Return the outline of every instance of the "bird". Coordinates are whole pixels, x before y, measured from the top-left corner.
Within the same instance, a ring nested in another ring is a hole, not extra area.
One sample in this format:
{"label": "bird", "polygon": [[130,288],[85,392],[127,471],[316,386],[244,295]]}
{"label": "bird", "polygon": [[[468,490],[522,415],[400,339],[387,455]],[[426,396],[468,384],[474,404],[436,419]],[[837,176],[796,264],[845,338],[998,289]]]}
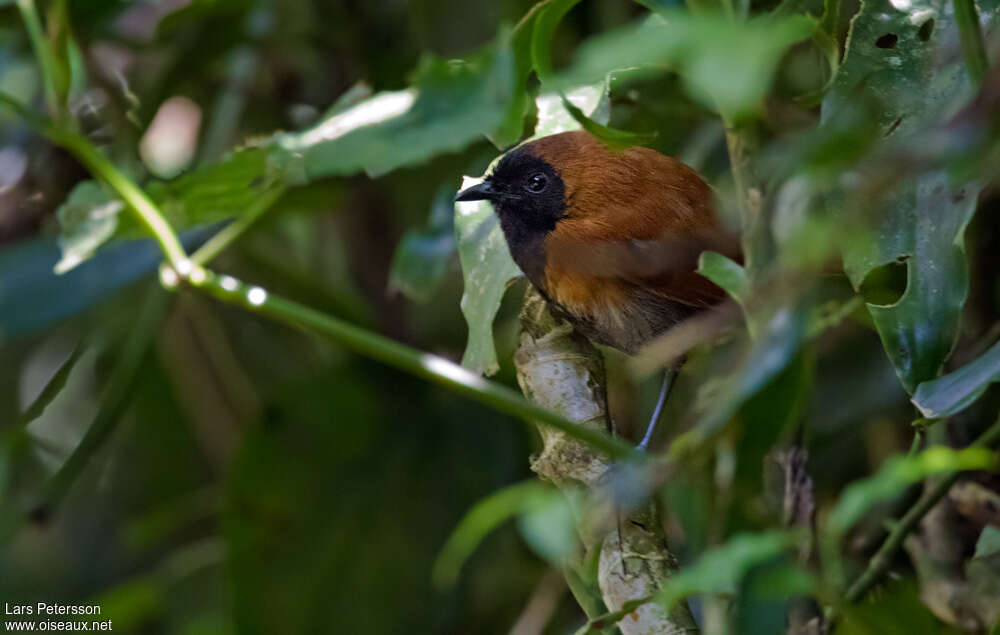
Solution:
{"label": "bird", "polygon": [[[700,253],[710,249],[742,262],[738,241],[715,213],[712,190],[696,171],[680,161],[643,146],[613,148],[585,130],[575,130],[528,140],[505,153],[482,182],[456,193],[456,202],[486,200],[492,204],[513,260],[556,313],[592,341],[635,356],[649,342],[689,318],[724,301],[726,293],[696,270]],[[678,368],[665,372],[658,403],[640,447],[645,449]]]}

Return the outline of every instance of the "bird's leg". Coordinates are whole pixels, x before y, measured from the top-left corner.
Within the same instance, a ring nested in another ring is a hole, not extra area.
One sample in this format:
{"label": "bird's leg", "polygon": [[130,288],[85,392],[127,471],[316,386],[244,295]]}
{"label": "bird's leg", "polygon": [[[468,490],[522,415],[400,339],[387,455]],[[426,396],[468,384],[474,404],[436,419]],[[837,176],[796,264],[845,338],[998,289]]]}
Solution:
{"label": "bird's leg", "polygon": [[663,378],[657,402],[653,413],[643,438],[637,446],[639,450],[646,450],[651,439],[678,372],[679,365],[672,365],[665,368],[663,374]]}

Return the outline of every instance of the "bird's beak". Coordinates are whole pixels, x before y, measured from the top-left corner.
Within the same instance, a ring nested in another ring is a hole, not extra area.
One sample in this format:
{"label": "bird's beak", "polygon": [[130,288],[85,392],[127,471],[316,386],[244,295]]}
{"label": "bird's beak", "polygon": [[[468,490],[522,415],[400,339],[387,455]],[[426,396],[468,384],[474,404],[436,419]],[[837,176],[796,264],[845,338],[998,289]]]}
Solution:
{"label": "bird's beak", "polygon": [[490,200],[496,197],[498,193],[493,187],[489,180],[470,187],[457,193],[453,200],[456,202],[461,202],[481,200]]}

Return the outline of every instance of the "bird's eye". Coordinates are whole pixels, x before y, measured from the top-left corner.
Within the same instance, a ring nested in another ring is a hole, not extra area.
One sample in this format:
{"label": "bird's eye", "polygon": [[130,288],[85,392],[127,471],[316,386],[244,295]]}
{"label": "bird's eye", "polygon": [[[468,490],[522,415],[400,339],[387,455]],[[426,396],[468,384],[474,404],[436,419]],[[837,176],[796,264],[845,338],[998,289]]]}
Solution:
{"label": "bird's eye", "polygon": [[532,193],[540,193],[546,188],[548,179],[543,173],[536,173],[528,179],[525,185],[526,190]]}

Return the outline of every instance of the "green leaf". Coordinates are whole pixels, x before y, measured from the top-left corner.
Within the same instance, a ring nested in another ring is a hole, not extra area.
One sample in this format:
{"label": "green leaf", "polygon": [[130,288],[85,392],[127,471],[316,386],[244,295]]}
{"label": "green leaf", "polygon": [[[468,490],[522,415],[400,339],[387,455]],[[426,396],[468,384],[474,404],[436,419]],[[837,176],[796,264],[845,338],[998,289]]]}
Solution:
{"label": "green leaf", "polygon": [[[52,272],[60,259],[60,251],[54,238],[27,241],[0,249],[0,330],[6,338],[15,338],[39,331],[62,319],[89,308],[121,288],[152,272],[162,259],[162,254],[153,240],[125,241],[102,250],[92,259],[64,274],[58,275]],[[200,229],[191,231],[182,236],[182,242],[189,248],[204,241],[208,230]]]}
{"label": "green leaf", "polygon": [[548,489],[527,508],[523,510],[518,520],[518,525],[522,536],[535,553],[553,565],[559,566],[578,549],[578,537],[573,509],[566,497],[557,490]]}
{"label": "green leaf", "polygon": [[977,542],[974,557],[977,558],[983,558],[1000,555],[1000,528],[990,525],[986,525],[983,529]]}
{"label": "green leaf", "polygon": [[[476,372],[492,375],[499,370],[492,329],[493,321],[500,306],[504,293],[510,282],[521,274],[513,260],[491,205],[486,201],[455,203],[455,230],[464,282],[464,289],[460,305],[469,329],[467,343],[462,362],[463,366]],[[462,190],[483,181],[465,176],[462,186]]]}
{"label": "green leaf", "polygon": [[[358,91],[352,89],[309,130],[299,133],[281,134],[255,141],[250,147],[231,153],[219,162],[205,165],[172,181],[149,183],[147,190],[177,232],[193,226],[218,222],[248,213],[258,201],[279,195],[285,187],[333,175],[346,175],[364,171],[373,176],[425,161],[436,154],[458,151],[496,129],[508,111],[514,90],[512,60],[508,36],[501,33],[495,45],[467,60],[424,59],[413,78],[413,87],[400,91],[382,93],[356,102]],[[89,256],[109,239],[139,236],[137,224],[126,222],[114,227],[109,219],[102,222],[69,226],[67,239],[75,248],[66,257],[64,271]]]}
{"label": "green leaf", "polygon": [[550,0],[540,4],[535,21],[531,39],[531,60],[538,76],[544,83],[552,77],[552,71],[550,51],[551,42],[559,23],[566,13],[576,5],[581,0]]}
{"label": "green leaf", "polygon": [[771,18],[756,18],[746,21],[734,21],[721,14],[709,12],[691,13],[679,10],[662,10],[641,23],[618,29],[592,38],[581,46],[572,66],[557,78],[557,87],[591,83],[618,69],[635,67],[652,72],[666,66],[680,74],[689,93],[729,119],[736,119],[754,112],[770,85],[773,74],[782,55],[789,46],[811,35],[815,27],[815,20],[802,16]]}
{"label": "green leaf", "polygon": [[[490,375],[499,369],[493,338],[492,325],[508,284],[521,273],[513,261],[491,205],[485,201],[455,203],[455,230],[464,283],[461,309],[470,330],[462,362],[466,368]],[[581,128],[564,106],[559,95],[546,94],[537,97],[538,119],[534,138]],[[568,93],[567,98],[584,112],[594,116],[606,104],[607,82],[603,81],[597,85],[581,87]],[[462,190],[483,180],[467,177],[463,181]]]}
{"label": "green leaf", "polygon": [[406,90],[380,93],[338,114],[324,119],[305,132],[281,135],[272,141],[280,150],[274,160],[296,178],[306,181],[333,175],[351,174],[363,170],[371,176],[381,175],[400,167],[420,163],[437,154],[458,151],[497,129],[504,120],[514,92],[514,62],[508,34],[501,33],[494,47],[467,60],[441,60],[428,57],[422,61],[413,78],[413,86]]}
{"label": "green leaf", "polygon": [[412,300],[423,303],[429,302],[441,284],[456,250],[453,207],[453,188],[445,184],[436,194],[432,206],[428,228],[418,231],[410,230],[405,233],[395,252],[390,272],[388,287],[390,292],[399,292]]}
{"label": "green leaf", "polygon": [[484,538],[489,533],[506,520],[520,513],[536,502],[540,497],[544,498],[551,491],[537,480],[529,480],[503,488],[477,503],[468,512],[453,532],[437,557],[433,569],[433,579],[436,585],[443,588],[453,586],[457,580],[461,567]]}
{"label": "green leaf", "polygon": [[972,362],[944,376],[920,383],[914,392],[912,401],[926,418],[932,419],[952,416],[963,410],[979,399],[991,384],[1000,380],[1000,342],[997,342],[981,356]]}
{"label": "green leaf", "polygon": [[987,469],[995,464],[993,453],[986,448],[969,448],[957,450],[942,446],[935,446],[913,456],[898,456],[890,459],[871,477],[851,484],[843,492],[827,520],[827,531],[836,536],[842,535],[874,505],[897,496],[908,486],[932,475],[960,470]]}
{"label": "green leaf", "polygon": [[59,242],[62,257],[54,269],[57,274],[65,273],[94,254],[96,250],[114,234],[118,228],[120,212],[124,209],[124,203],[116,198],[111,197],[103,187],[94,181],[84,181],[73,188],[67,199],[58,209],[56,213],[61,227]]}
{"label": "green leaf", "polygon": [[102,613],[113,617],[115,627],[122,629],[140,629],[143,623],[160,614],[165,604],[165,591],[160,583],[152,576],[147,576],[121,584],[93,598],[92,603],[101,607]]}
{"label": "green leaf", "polygon": [[745,311],[746,303],[750,290],[750,282],[743,267],[724,255],[710,251],[705,251],[700,255],[697,273],[701,274],[728,293]]}
{"label": "green leaf", "polygon": [[796,596],[808,594],[813,588],[812,578],[807,572],[786,557],[770,560],[754,565],[743,577],[734,602],[734,632],[743,635],[754,635],[760,633],[779,633],[786,632],[786,624]]}
{"label": "green leaf", "polygon": [[[788,532],[771,531],[753,534],[737,534],[725,543],[704,553],[695,563],[670,578],[655,596],[655,601],[666,608],[694,593],[717,593],[730,594],[735,593],[744,576],[756,566],[779,557],[794,544],[794,535]],[[791,580],[800,592],[809,591],[808,576],[803,576],[795,580]]]}
{"label": "green leaf", "polygon": [[[218,162],[209,164],[171,181],[154,181],[146,185],[146,189],[174,230],[179,233],[197,227],[217,223],[251,211],[263,200],[272,200],[286,188],[285,176],[270,165],[270,154],[265,148],[252,148],[229,154]],[[63,257],[56,266],[56,273],[65,273],[93,256],[96,251],[110,241],[146,237],[144,230],[129,214],[123,214],[124,203],[112,197],[95,181],[86,181],[77,185],[57,212],[61,230],[59,242]]]}
{"label": "green leaf", "polygon": [[525,119],[530,109],[534,107],[533,101],[525,88],[533,67],[531,56],[532,39],[536,17],[541,10],[553,0],[544,0],[535,4],[514,28],[511,34],[511,47],[513,58],[513,82],[515,87],[509,108],[499,125],[486,135],[496,148],[504,149],[521,140],[524,135]]}
{"label": "green leaf", "polygon": [[623,149],[639,145],[649,144],[657,137],[655,132],[647,134],[630,132],[611,128],[596,122],[585,115],[564,96],[562,97],[564,108],[582,128],[596,137],[612,148]]}
{"label": "green leaf", "polygon": [[82,345],[78,345],[61,365],[32,403],[24,410],[18,420],[18,425],[24,427],[42,415],[48,406],[64,388],[75,365],[84,351]]}
{"label": "green leaf", "polygon": [[[845,270],[856,290],[861,288],[867,276],[887,264],[905,261],[907,277],[905,292],[898,300],[884,305],[867,304],[885,348],[905,389],[912,393],[919,383],[934,378],[950,352],[958,332],[961,308],[968,294],[968,275],[962,235],[975,209],[980,186],[975,183],[953,184],[942,170],[923,173],[883,194],[886,205],[868,238],[846,241],[843,252]],[[946,0],[918,0],[903,4],[880,0],[868,0],[853,21],[843,64],[823,105],[823,122],[834,122],[860,102],[869,101],[877,104],[879,136],[898,138],[917,132],[952,112],[970,96],[972,88],[960,58],[942,64],[958,36],[954,16]],[[998,1],[986,0],[980,4],[984,24],[998,24]],[[934,27],[929,35],[925,27],[928,22]]]}
{"label": "green leaf", "polygon": [[273,196],[288,185],[287,175],[273,167],[269,152],[262,148],[251,148],[231,153],[218,162],[206,165],[174,180],[148,184],[147,190],[171,225],[179,231],[196,226],[220,222],[243,214],[253,209],[260,200]]}

